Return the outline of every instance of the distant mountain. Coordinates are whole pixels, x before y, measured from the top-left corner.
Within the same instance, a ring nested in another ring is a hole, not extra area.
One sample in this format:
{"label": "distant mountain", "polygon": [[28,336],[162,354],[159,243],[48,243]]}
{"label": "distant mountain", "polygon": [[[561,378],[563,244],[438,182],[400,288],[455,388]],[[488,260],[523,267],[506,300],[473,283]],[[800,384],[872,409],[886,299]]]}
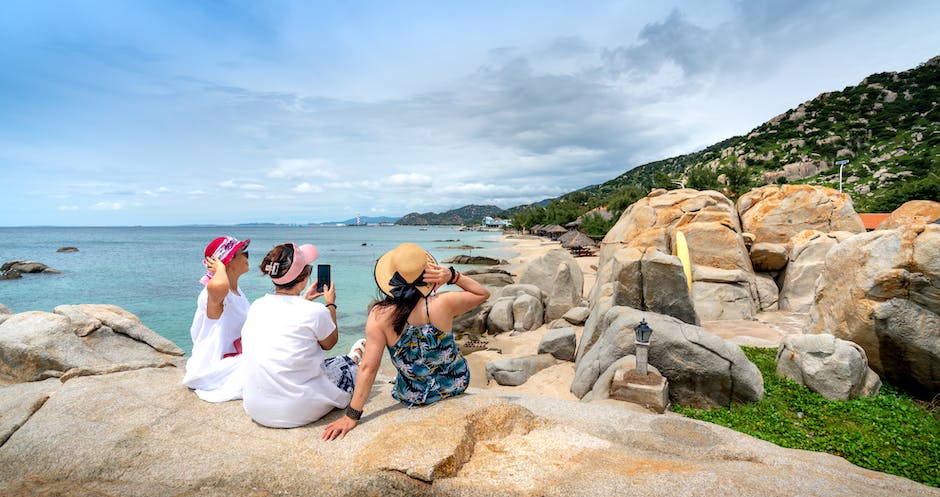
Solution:
{"label": "distant mountain", "polygon": [[849,194],[858,212],[890,212],[911,198],[940,201],[940,59],[939,55],[909,71],[872,74],[857,85],[838,91],[824,93],[767,121],[744,136],[731,137],[699,151],[638,166],[604,183],[587,187],[561,196],[542,206],[522,206],[511,209],[515,226],[569,222],[593,207],[608,206],[617,213],[655,188],[672,189],[682,187],[723,190],[731,198],[766,184],[805,183],[839,189],[841,180],[843,192]]}
{"label": "distant mountain", "polygon": [[[360,224],[396,223],[400,218],[396,217],[380,216],[378,217],[362,216],[358,219]],[[353,225],[357,224],[357,218],[352,218],[342,221],[331,221],[319,223],[317,224],[328,225],[334,225],[338,224]]]}
{"label": "distant mountain", "polygon": [[479,224],[485,216],[498,217],[502,217],[504,210],[498,207],[491,205],[468,205],[438,214],[433,212],[421,213],[414,212],[406,215],[399,219],[396,224],[403,225],[452,225]]}

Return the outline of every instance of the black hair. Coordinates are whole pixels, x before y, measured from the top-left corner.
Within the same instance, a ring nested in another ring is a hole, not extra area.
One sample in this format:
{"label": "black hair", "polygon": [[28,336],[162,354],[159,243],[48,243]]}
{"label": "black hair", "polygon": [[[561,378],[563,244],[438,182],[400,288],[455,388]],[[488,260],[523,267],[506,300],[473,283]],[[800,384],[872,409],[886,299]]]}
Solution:
{"label": "black hair", "polygon": [[409,316],[423,296],[419,292],[415,292],[415,297],[410,301],[403,298],[388,296],[384,296],[384,299],[374,302],[373,307],[387,308],[392,307],[392,324],[397,336],[401,335]]}
{"label": "black hair", "polygon": [[[259,265],[259,268],[263,274],[276,278],[283,277],[289,270],[293,262],[294,252],[292,244],[282,244],[274,247],[264,258]],[[311,275],[312,267],[307,264],[295,279],[285,284],[280,284],[274,283],[275,288],[285,290],[293,287]]]}

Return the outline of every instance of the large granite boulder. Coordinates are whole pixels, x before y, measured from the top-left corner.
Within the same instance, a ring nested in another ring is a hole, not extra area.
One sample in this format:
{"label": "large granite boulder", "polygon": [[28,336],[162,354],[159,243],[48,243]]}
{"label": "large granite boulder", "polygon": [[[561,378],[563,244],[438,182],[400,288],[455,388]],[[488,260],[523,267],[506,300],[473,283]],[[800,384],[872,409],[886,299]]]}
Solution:
{"label": "large granite boulder", "polygon": [[940,393],[940,322],[940,224],[916,224],[892,230],[878,230],[853,236],[830,250],[816,288],[816,299],[810,313],[810,332],[825,333],[857,343],[865,350],[870,366],[881,378],[929,398]]}
{"label": "large granite boulder", "polygon": [[[671,402],[687,406],[700,407],[725,406],[732,402],[753,402],[763,398],[763,379],[757,367],[749,361],[737,345],[719,338],[705,330],[672,317],[621,306],[613,306],[598,320],[597,329],[601,330],[591,344],[585,344],[583,354],[580,348],[571,392],[580,398],[584,397],[593,387],[599,376],[621,357],[635,353],[634,328],[645,318],[653,331],[649,351],[649,364],[654,365],[669,382],[669,394]],[[588,331],[586,324],[585,337]]]}
{"label": "large granite boulder", "polygon": [[590,314],[590,309],[587,307],[576,307],[571,309],[562,316],[564,320],[571,324],[579,326],[583,325],[587,318]]}
{"label": "large granite boulder", "polygon": [[830,188],[807,185],[770,185],[754,189],[740,197],[737,203],[737,208],[743,230],[755,235],[755,244],[766,243],[786,244],[790,238],[804,230],[814,230],[826,233],[833,231],[847,231],[853,233],[863,233],[865,229],[861,219],[855,211],[849,195],[840,193]]}
{"label": "large granite boulder", "polygon": [[502,359],[489,362],[485,365],[487,378],[491,378],[501,385],[515,386],[522,385],[534,374],[557,363],[556,359],[551,354],[541,353],[536,355],[532,355]]}
{"label": "large granite boulder", "polygon": [[501,287],[514,283],[513,279],[510,273],[506,270],[495,268],[487,268],[485,269],[473,269],[461,272],[462,276],[468,276],[482,285],[494,287]]}
{"label": "large granite boulder", "polygon": [[469,337],[477,339],[487,332],[487,323],[489,318],[489,314],[499,292],[499,288],[489,287],[490,297],[480,305],[461,315],[454,318],[452,326],[452,331],[457,338]]}
{"label": "large granite boulder", "polygon": [[778,349],[776,360],[776,370],[777,374],[791,379],[831,400],[846,400],[877,395],[880,389],[881,381],[877,374],[868,367],[867,357],[863,349],[855,343],[839,339],[827,334],[818,335],[798,335],[784,337]]}
{"label": "large granite boulder", "polygon": [[754,319],[758,308],[759,297],[757,279],[754,273],[736,269],[721,269],[704,266],[693,266],[693,279],[694,309],[697,316],[704,321]]}
{"label": "large granite boulder", "polygon": [[511,284],[500,289],[486,318],[487,331],[492,334],[502,333],[512,331],[531,331],[541,326],[544,322],[543,301],[545,294],[538,286],[529,284]]}
{"label": "large granite boulder", "polygon": [[576,333],[574,328],[567,327],[552,329],[544,334],[539,343],[537,349],[537,354],[549,354],[559,360],[572,362],[575,360],[576,348]]}
{"label": "large granite boulder", "polygon": [[757,273],[756,278],[759,306],[759,311],[775,311],[779,309],[779,289],[775,280],[771,275],[764,273]]}
{"label": "large granite boulder", "polygon": [[812,230],[806,230],[793,236],[789,243],[789,260],[783,273],[779,296],[779,309],[783,310],[807,313],[812,306],[815,296],[815,288],[816,282],[823,270],[827,253],[841,241],[854,235],[848,232],[838,232],[824,233]]}
{"label": "large granite boulder", "polygon": [[55,313],[34,311],[15,314],[0,324],[0,373],[18,381],[34,381],[50,377],[101,372],[181,363],[184,352],[179,347],[142,325],[136,317],[115,306],[82,305],[78,306],[58,306]]}
{"label": "large granite boulder", "polygon": [[673,316],[686,322],[697,324],[699,319],[680,261],[677,257],[665,254],[656,248],[645,248],[627,247],[613,253],[599,265],[595,286],[591,289],[590,302],[597,302],[598,294],[605,285],[611,283],[617,304]]}
{"label": "large granite boulder", "polygon": [[544,320],[551,321],[560,318],[570,309],[579,305],[582,298],[584,283],[583,273],[574,257],[563,249],[552,249],[545,254],[527,263],[521,270],[518,280],[519,284],[533,284],[546,293]]}
{"label": "large granite boulder", "polygon": [[[675,302],[671,305],[672,309],[656,308],[648,302],[624,304],[640,309],[671,315],[690,323],[696,323],[700,320],[726,319],[743,314],[752,314],[757,305],[752,301],[745,311],[720,312],[728,302],[727,293],[740,294],[738,289],[725,290],[713,288],[727,283],[733,286],[741,286],[737,280],[732,282],[709,280],[703,285],[698,285],[700,274],[712,275],[710,269],[733,272],[746,275],[747,294],[755,301],[757,297],[752,265],[734,204],[719,192],[682,189],[669,191],[656,190],[629,207],[603,240],[600,255],[598,275],[593,291],[607,283],[618,280],[634,293],[672,295]],[[677,283],[687,284],[677,259],[671,262],[668,272],[677,274],[645,275],[641,277],[626,278],[621,274],[625,267],[628,272],[637,272],[636,264],[631,262],[658,252],[670,257],[677,231],[682,231],[687,241],[692,269],[693,289],[691,299],[695,305],[689,306],[679,300],[684,300],[677,288]],[[695,313],[701,308],[710,314]],[[684,308],[680,312],[675,305]]]}
{"label": "large granite boulder", "polygon": [[754,269],[760,271],[778,271],[784,268],[788,261],[788,248],[786,244],[765,242],[752,244],[749,254]]}
{"label": "large granite boulder", "polygon": [[343,414],[338,410],[308,426],[286,430],[265,428],[249,420],[240,402],[204,403],[181,384],[181,369],[163,368],[75,378],[60,385],[40,385],[25,392],[0,386],[0,410],[14,397],[14,405],[41,404],[0,447],[0,495],[55,495],[64,497],[94,495],[130,495],[141,497],[180,495],[227,497],[235,495],[404,496],[498,496],[595,497],[599,495],[667,495],[679,497],[725,494],[768,497],[824,494],[830,497],[854,497],[859,495],[940,496],[940,490],[893,476],[862,469],[832,455],[780,447],[722,427],[672,414],[658,415],[624,408],[620,401],[581,403],[534,396],[475,391],[419,409],[408,409],[390,397],[390,384],[376,383],[360,424],[341,441],[321,441],[322,428]]}
{"label": "large granite boulder", "polygon": [[903,204],[894,211],[883,221],[876,228],[880,230],[887,230],[918,223],[927,224],[940,219],[940,202],[928,200],[912,200]]}

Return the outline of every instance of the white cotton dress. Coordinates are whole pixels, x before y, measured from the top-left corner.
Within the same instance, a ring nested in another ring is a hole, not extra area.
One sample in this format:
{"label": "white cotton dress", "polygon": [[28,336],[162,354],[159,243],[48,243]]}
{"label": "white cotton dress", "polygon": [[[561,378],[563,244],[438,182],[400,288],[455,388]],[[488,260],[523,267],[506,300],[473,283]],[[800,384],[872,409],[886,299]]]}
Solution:
{"label": "white cotton dress", "polygon": [[197,307],[191,327],[193,346],[191,357],[187,361],[183,383],[194,390],[200,398],[209,402],[220,402],[241,399],[244,382],[242,355],[222,357],[227,354],[236,353],[235,341],[241,337],[242,328],[251,305],[239,287],[237,293],[229,291],[223,302],[223,312],[219,319],[210,319],[207,315],[208,290],[204,288],[197,299]]}
{"label": "white cotton dress", "polygon": [[245,362],[244,409],[253,420],[262,425],[277,428],[289,428],[305,425],[319,419],[335,408],[348,406],[352,394],[342,390],[331,381],[323,369],[324,353],[318,342],[328,337],[336,329],[328,310],[322,303],[308,301],[302,297],[269,294],[258,299],[252,304],[242,332]]}

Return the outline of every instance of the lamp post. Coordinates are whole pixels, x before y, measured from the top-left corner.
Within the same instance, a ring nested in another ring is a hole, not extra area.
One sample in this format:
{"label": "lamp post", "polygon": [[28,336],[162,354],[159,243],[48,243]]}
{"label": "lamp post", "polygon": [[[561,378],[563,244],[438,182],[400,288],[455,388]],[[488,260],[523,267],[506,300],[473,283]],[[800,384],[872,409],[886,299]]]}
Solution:
{"label": "lamp post", "polygon": [[843,187],[842,189],[843,175],[843,169],[844,165],[850,162],[849,160],[842,160],[834,162],[836,163],[834,164],[839,165],[840,169],[839,170],[839,193],[842,193]]}
{"label": "lamp post", "polygon": [[643,376],[647,376],[647,371],[648,353],[650,338],[653,331],[648,325],[644,318],[635,328],[636,360],[636,370],[639,375]]}

